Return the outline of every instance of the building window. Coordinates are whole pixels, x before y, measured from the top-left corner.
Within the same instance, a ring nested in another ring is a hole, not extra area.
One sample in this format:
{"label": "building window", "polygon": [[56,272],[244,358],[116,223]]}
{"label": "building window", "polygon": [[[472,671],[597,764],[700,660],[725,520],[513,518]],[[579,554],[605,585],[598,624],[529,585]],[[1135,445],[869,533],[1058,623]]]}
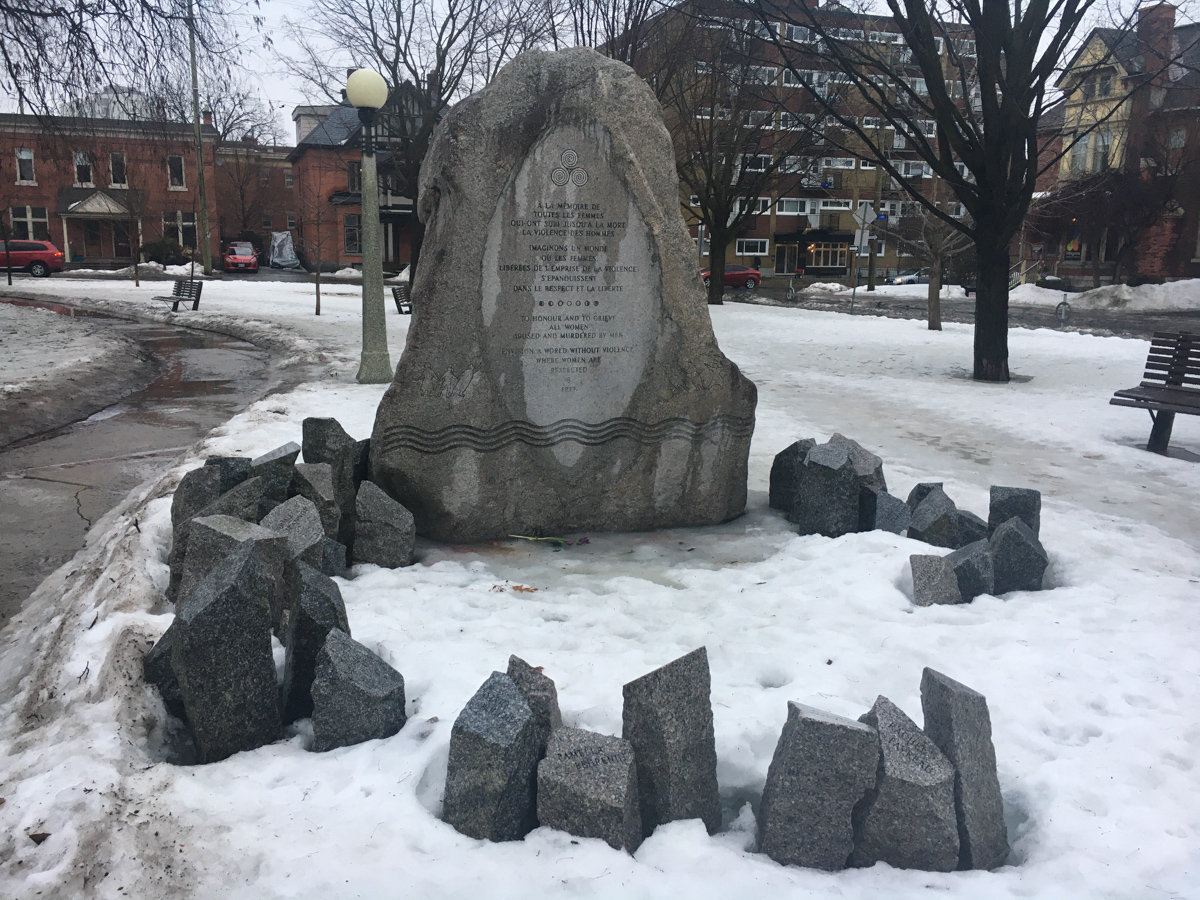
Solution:
{"label": "building window", "polygon": [[15,240],[49,240],[47,208],[43,207],[14,206],[10,210],[11,237]]}
{"label": "building window", "polygon": [[876,162],[865,159],[859,159],[859,165],[860,169],[865,170],[872,170],[876,169]]}
{"label": "building window", "polygon": [[262,229],[270,230],[273,226],[272,214],[268,211],[264,210],[262,214]]}
{"label": "building window", "polygon": [[764,110],[752,110],[746,112],[743,123],[743,127],[748,128],[760,128],[766,130],[773,130],[774,116],[773,112]]}
{"label": "building window", "polygon": [[1171,149],[1182,149],[1186,143],[1186,128],[1182,127],[1176,127],[1170,131],[1168,139],[1168,147]]}
{"label": "building window", "polygon": [[699,207],[700,203],[699,196],[694,194],[689,196],[689,207]]}
{"label": "building window", "polygon": [[[759,197],[748,207],[751,213],[757,215],[766,214],[770,212],[771,201],[769,197]],[[736,211],[741,212],[746,206],[746,202],[743,198],[736,201]]]}
{"label": "building window", "polygon": [[173,239],[185,247],[195,249],[197,245],[196,238],[195,213],[190,210],[178,210],[174,211],[164,211],[162,216],[163,234],[164,239]]}
{"label": "building window", "polygon": [[764,256],[768,255],[769,242],[768,239],[739,239],[736,241],[735,254],[738,256]]}
{"label": "building window", "polygon": [[124,152],[112,152],[110,155],[110,187],[127,187],[126,159]]}
{"label": "building window", "polygon": [[184,164],[184,157],[181,155],[171,155],[167,157],[169,182],[169,189],[174,190],[186,190]]}
{"label": "building window", "polygon": [[801,44],[816,43],[817,39],[808,27],[793,25],[786,25],[786,37],[788,41]]}
{"label": "building window", "polygon": [[350,162],[347,167],[348,185],[347,191],[352,192],[356,192],[360,193],[362,189],[361,168],[361,162]]}
{"label": "building window", "polygon": [[854,169],[856,161],[854,157],[846,157],[844,158],[823,158],[821,164],[821,169]]}
{"label": "building window", "polygon": [[820,209],[843,209],[847,210],[851,209],[851,200],[847,199],[825,199],[820,201]]}
{"label": "building window", "polygon": [[265,166],[259,166],[259,182],[261,186],[265,187],[269,185],[270,179],[270,169]]}
{"label": "building window", "polygon": [[1087,170],[1087,158],[1090,135],[1085,134],[1079,137],[1074,145],[1071,149],[1069,159],[1069,169],[1070,175],[1075,176],[1084,174]]}
{"label": "building window", "polygon": [[[1102,130],[1097,135],[1097,139],[1095,153],[1095,171],[1102,172],[1108,169],[1110,161],[1111,133],[1107,130]],[[1182,147],[1183,143],[1181,139],[1179,146]]]}
{"label": "building window", "polygon": [[806,206],[806,201],[802,199],[786,198],[780,198],[776,203],[776,207],[777,215],[801,215],[805,214]]}
{"label": "building window", "polygon": [[294,174],[292,168],[289,166],[283,170],[284,188],[293,188],[294,182]]}
{"label": "building window", "polygon": [[347,214],[344,218],[344,253],[358,255],[362,253],[361,215]]}
{"label": "building window", "polygon": [[17,149],[17,184],[36,185],[33,150],[31,149]]}
{"label": "building window", "polygon": [[832,243],[822,242],[809,245],[810,266],[816,268],[845,268],[848,244],[842,243]]}
{"label": "building window", "polygon": [[743,156],[743,164],[744,170],[748,172],[761,173],[767,171],[771,163],[771,155],[755,155],[747,154]]}
{"label": "building window", "polygon": [[288,211],[285,213],[286,217],[286,226],[288,230],[292,230],[296,229],[296,219],[294,211]]}
{"label": "building window", "polygon": [[94,186],[92,178],[92,165],[90,156],[85,151],[75,151],[74,156],[75,182],[75,186],[84,187],[90,187]]}

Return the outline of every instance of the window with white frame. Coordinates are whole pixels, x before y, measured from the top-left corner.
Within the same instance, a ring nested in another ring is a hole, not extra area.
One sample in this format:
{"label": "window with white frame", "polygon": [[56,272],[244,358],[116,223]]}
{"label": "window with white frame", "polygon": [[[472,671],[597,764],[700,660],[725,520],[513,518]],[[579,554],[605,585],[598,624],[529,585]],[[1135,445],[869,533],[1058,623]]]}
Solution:
{"label": "window with white frame", "polygon": [[90,155],[85,151],[74,151],[74,159],[75,187],[90,187],[94,186],[92,171],[92,161]]}
{"label": "window with white frame", "polygon": [[806,213],[807,201],[803,199],[793,198],[781,198],[776,201],[776,210],[777,216],[782,215],[803,215]]}
{"label": "window with white frame", "polygon": [[916,94],[921,96],[928,95],[928,88],[925,78],[909,78],[907,77],[902,79],[912,90]]}
{"label": "window with white frame", "polygon": [[902,34],[897,32],[889,32],[871,31],[869,35],[869,41],[872,43],[885,43],[904,44],[904,38]]}
{"label": "window with white frame", "polygon": [[745,68],[744,78],[745,82],[752,84],[772,85],[776,83],[778,76],[778,70],[772,66],[749,66]]}
{"label": "window with white frame", "polygon": [[786,131],[797,131],[802,130],[805,126],[811,127],[813,117],[810,115],[790,113],[785,111],[780,113],[779,129]]}
{"label": "window with white frame", "polygon": [[880,129],[891,129],[895,127],[881,117],[875,116],[864,116],[861,121],[863,130],[870,131]]}
{"label": "window with white frame", "polygon": [[848,244],[843,243],[817,242],[809,246],[809,265],[814,268],[845,268]]}
{"label": "window with white frame", "polygon": [[173,211],[165,210],[162,215],[163,237],[167,239],[173,239],[183,246],[193,248],[197,247],[196,236],[195,213],[190,210],[177,210]]}
{"label": "window with white frame", "polygon": [[743,21],[742,28],[745,33],[753,36],[766,39],[770,39],[774,37],[776,32],[776,25],[773,23],[768,23],[755,19]]}
{"label": "window with white frame", "polygon": [[856,161],[854,157],[824,157],[821,162],[821,167],[823,170],[836,169],[845,169],[854,170]]}
{"label": "window with white frame", "polygon": [[186,188],[184,161],[183,155],[169,155],[167,158],[169,190],[185,190]]}
{"label": "window with white frame", "polygon": [[126,155],[122,152],[110,152],[110,186],[114,188],[124,188],[128,187],[126,163]]}
{"label": "window with white frame", "polygon": [[689,207],[700,207],[700,201],[698,195],[689,195]]}
{"label": "window with white frame", "polygon": [[865,159],[859,159],[859,165],[860,169],[865,170],[872,170],[876,169],[876,164],[874,161]]}
{"label": "window with white frame", "polygon": [[22,148],[16,150],[17,162],[17,184],[28,185],[36,185],[36,180],[34,162],[34,154],[32,149]]}
{"label": "window with white frame", "polygon": [[768,255],[769,245],[769,239],[754,239],[745,238],[736,240],[735,253],[738,256],[764,256]]}
{"label": "window with white frame", "polygon": [[294,211],[286,211],[286,226],[288,230],[296,230],[296,217]]}
{"label": "window with white frame", "polygon": [[976,46],[975,41],[967,39],[953,39],[952,46],[959,57],[968,58],[974,58],[976,55]]}
{"label": "window with white frame", "polygon": [[786,31],[785,36],[787,40],[795,43],[808,44],[817,42],[817,38],[813,33],[811,29],[807,27],[789,24],[785,26]]}
{"label": "window with white frame", "polygon": [[893,164],[901,176],[908,178],[925,178],[932,177],[932,173],[929,166],[920,161],[912,161],[904,160],[902,161],[894,161]]}
{"label": "window with white frame", "polygon": [[13,240],[49,240],[47,207],[15,206],[10,208],[10,235]]}
{"label": "window with white frame", "polygon": [[805,83],[799,71],[786,67],[782,70],[782,85],[789,87],[798,87]]}
{"label": "window with white frame", "polygon": [[262,214],[262,228],[266,230],[271,230],[273,227],[273,218],[270,211],[264,210]]}
{"label": "window with white frame", "polygon": [[771,156],[764,154],[745,154],[742,158],[742,165],[745,171],[750,172],[764,172],[769,168],[771,161]]}
{"label": "window with white frame", "polygon": [[945,211],[951,216],[955,218],[960,218],[965,214],[965,209],[962,203],[958,202],[954,202],[946,204]]}
{"label": "window with white frame", "polygon": [[897,130],[894,135],[892,146],[893,149],[905,149],[907,145],[907,139],[903,132],[899,130]]}
{"label": "window with white frame", "polygon": [[861,29],[839,28],[829,28],[826,32],[829,38],[845,42],[863,42],[866,38],[865,32]]}
{"label": "window with white frame", "polygon": [[812,174],[819,171],[819,166],[818,162],[807,157],[799,156],[785,156],[778,170],[780,174]]}
{"label": "window with white frame", "polygon": [[851,209],[851,200],[847,199],[822,199],[820,202],[820,208],[823,210],[847,210]]}
{"label": "window with white frame", "polygon": [[772,111],[764,110],[750,110],[745,113],[743,124],[743,128],[753,128],[769,130],[773,130],[774,119],[774,115]]}
{"label": "window with white frame", "polygon": [[284,168],[283,173],[284,187],[289,189],[294,187],[294,173],[292,167],[289,166]]}
{"label": "window with white frame", "polygon": [[[749,208],[751,214],[760,215],[770,213],[771,201],[769,197],[758,197]],[[741,212],[745,203],[744,199],[739,198],[735,203],[735,207],[738,212]]]}
{"label": "window with white frame", "polygon": [[343,223],[344,253],[356,255],[362,254],[362,239],[361,216],[356,214],[348,214],[343,217]]}
{"label": "window with white frame", "polygon": [[922,119],[918,121],[921,132],[925,137],[934,137],[936,134],[936,122],[931,119]]}

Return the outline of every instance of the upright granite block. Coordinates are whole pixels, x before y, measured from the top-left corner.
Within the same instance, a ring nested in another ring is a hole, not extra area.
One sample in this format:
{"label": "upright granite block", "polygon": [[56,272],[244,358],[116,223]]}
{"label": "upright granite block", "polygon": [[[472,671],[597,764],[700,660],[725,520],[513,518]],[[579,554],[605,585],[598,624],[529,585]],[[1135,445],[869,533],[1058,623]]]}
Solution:
{"label": "upright granite block", "polygon": [[1048,564],[1048,557],[1042,545],[1031,529],[1019,518],[1011,518],[995,530],[989,540],[994,572],[994,591],[998,596],[1013,591],[1041,591],[1044,572]]}
{"label": "upright granite block", "polygon": [[865,488],[860,494],[860,531],[881,530],[896,534],[904,534],[911,521],[911,513],[907,504],[902,500],[884,491],[875,492]]}
{"label": "upright granite block", "polygon": [[959,545],[959,519],[955,504],[941,489],[936,487],[927,493],[914,510],[908,530],[907,537],[936,546],[952,549],[957,549]]}
{"label": "upright granite block", "polygon": [[247,522],[258,523],[277,503],[266,494],[266,483],[262,477],[253,477],[242,481],[199,512],[199,516],[227,515]]}
{"label": "upright granite block", "polygon": [[944,605],[958,604],[964,602],[956,573],[950,560],[946,557],[930,555],[910,555],[910,564],[913,581],[913,601],[916,606]]}
{"label": "upright granite block", "polygon": [[172,665],[172,656],[179,632],[174,621],[143,659],[143,669],[146,682],[157,688],[166,709],[173,717],[186,721],[186,712],[178,680]]}
{"label": "upright granite block", "polygon": [[280,627],[287,602],[286,580],[289,557],[287,537],[254,524],[228,516],[209,516],[193,518],[189,535],[189,541],[177,601],[186,601],[192,590],[215,568],[235,550],[244,545],[252,546],[255,559],[271,589],[262,598],[268,603],[274,629]]}
{"label": "upright granite block", "polygon": [[[723,523],[743,513],[757,390],[718,348],[697,274],[695,247],[679,212],[679,178],[660,103],[647,83],[625,64],[580,47],[556,53],[527,51],[508,63],[484,89],[458,102],[436,126],[421,168],[417,213],[426,228],[422,252],[437,264],[418,268],[412,287],[413,304],[421,310],[375,420],[371,448],[371,478],[414,515],[421,535],[454,544],[535,534],[639,531]],[[554,281],[541,272],[546,247],[581,257]]]}
{"label": "upright granite block", "polygon": [[415,523],[412,514],[372,482],[364,482],[359,489],[355,507],[356,521],[354,543],[351,551],[355,562],[373,563],[384,567],[395,568],[412,565],[415,545]]}
{"label": "upright granite block", "polygon": [[326,538],[317,508],[310,500],[301,496],[295,496],[279,505],[261,520],[261,527],[286,535],[288,542],[288,556],[294,560],[302,560],[312,566],[321,568],[324,550],[322,542]]}
{"label": "upright granite block", "polygon": [[1009,851],[987,702],[983,695],[932,669],[925,668],[922,675],[921,692],[925,734],[943,752],[955,769],[955,805],[960,844],[958,869],[993,869],[1003,864]]}
{"label": "upright granite block", "polygon": [[543,754],[551,732],[563,726],[554,680],[543,674],[541,667],[533,667],[515,655],[510,655],[507,673],[526,700],[533,713],[541,735],[539,739]]}
{"label": "upright granite block", "polygon": [[807,453],[818,444],[814,439],[800,439],[775,456],[769,476],[769,507],[789,513],[794,505],[800,470],[804,464]]}
{"label": "upright granite block", "polygon": [[284,642],[286,649],[285,675],[281,691],[283,702],[283,718],[285,723],[310,716],[314,710],[311,691],[319,652],[325,644],[328,633],[335,629],[351,634],[342,597],[339,588],[331,579],[302,561],[297,567],[299,579],[296,607],[289,619],[288,632]]}
{"label": "upright granite block", "polygon": [[643,836],[649,836],[658,825],[677,820],[700,818],[711,834],[720,826],[721,817],[716,774],[715,738],[710,697],[710,676],[706,650],[703,646],[623,686],[623,738],[631,743],[636,753]]}
{"label": "upright granite block", "polygon": [[357,442],[348,435],[336,419],[309,417],[302,422],[303,451],[306,464],[326,464],[330,466],[335,497],[341,512],[338,535],[330,535],[352,550],[353,546],[355,521],[354,516],[357,490],[356,471],[359,461],[359,450]]}
{"label": "upright granite block", "polygon": [[397,733],[406,722],[404,681],[402,675],[340,628],[331,628],[316,659],[315,675],[311,685],[313,741],[312,751],[322,752],[371,740],[387,738]]}
{"label": "upright granite block", "polygon": [[222,492],[221,472],[217,468],[202,467],[190,471],[183,476],[173,495],[171,509],[172,533],[172,543],[168,558],[168,564],[171,576],[167,592],[168,599],[173,599],[177,594],[179,582],[182,576],[183,561],[186,550],[188,531],[191,519],[220,497]]}
{"label": "upright granite block", "polygon": [[301,496],[313,502],[317,509],[326,535],[333,540],[337,540],[341,529],[342,508],[334,484],[332,467],[327,463],[313,464],[295,464],[290,492],[294,496]]}
{"label": "upright granite block", "polygon": [[846,450],[854,466],[856,474],[859,478],[861,487],[877,492],[887,490],[883,469],[883,463],[880,457],[865,449],[861,444],[838,433],[834,433],[827,443],[831,446],[842,448]]}
{"label": "upright granite block", "polygon": [[961,509],[956,509],[954,515],[956,519],[957,537],[957,546],[953,549],[960,549],[972,543],[988,539],[988,525],[980,517],[969,511]]}
{"label": "upright granite block", "polygon": [[371,440],[367,438],[355,442],[353,474],[353,487],[356,494],[363,481],[369,480],[369,460]]}
{"label": "upright granite block", "polygon": [[985,539],[976,541],[948,555],[945,559],[953,569],[961,596],[963,602],[969,602],[981,594],[992,594],[994,590],[993,562],[989,542]]}
{"label": "upright granite block", "polygon": [[852,814],[855,807],[875,784],[880,742],[872,727],[789,701],[787,719],[770,764],[758,815],[758,849],[778,862],[834,871],[844,868],[854,848]]}
{"label": "upright granite block", "polygon": [[314,567],[329,577],[349,577],[348,562],[348,554],[345,546],[327,537],[323,537],[319,545],[320,563]]}
{"label": "upright granite block", "polygon": [[1021,519],[1036,537],[1040,537],[1040,521],[1041,495],[1039,491],[1031,489],[997,486],[991,486],[990,491],[990,501],[988,523],[988,536],[1010,519],[1015,517]]}
{"label": "upright granite block", "polygon": [[643,838],[637,791],[637,775],[633,747],[628,741],[573,728],[560,728],[551,736],[546,757],[538,764],[537,785],[537,812],[539,823],[579,837],[601,839],[615,849],[636,850]]}
{"label": "upright granite block", "polygon": [[250,467],[250,476],[263,478],[263,495],[276,504],[284,502],[287,498],[293,475],[293,467],[301,449],[300,445],[292,441],[252,460]]}
{"label": "upright granite block", "polygon": [[859,526],[859,479],[846,448],[824,444],[810,450],[798,475],[796,499],[788,518],[798,525],[799,534],[820,534],[830,538],[857,531]]}
{"label": "upright granite block", "polygon": [[896,868],[949,872],[958,868],[959,840],[954,801],[954,768],[938,748],[905,713],[881,695],[870,711],[858,719],[875,729],[879,737],[880,753],[875,785],[854,810],[854,849],[848,864],[854,867],[870,867],[881,860]]}
{"label": "upright granite block", "polygon": [[211,457],[205,460],[204,468],[214,468],[220,472],[221,482],[221,493],[228,492],[249,478],[252,460],[248,457],[234,456],[227,457]]}
{"label": "upright granite block", "polygon": [[913,513],[919,505],[929,494],[935,490],[943,490],[943,482],[937,482],[935,483],[919,483],[913,487],[908,496],[906,502]]}
{"label": "upright granite block", "polygon": [[511,678],[495,671],[467,703],[452,728],[443,811],[443,819],[460,832],[474,838],[496,841],[519,840],[536,826],[536,779],[539,756],[539,729],[531,709]]}
{"label": "upright granite block", "polygon": [[181,601],[175,622],[179,626],[170,658],[201,763],[215,762],[241,751],[253,749],[279,739],[282,727],[271,640],[271,611],[266,599],[274,589],[273,577],[260,562],[261,548],[250,541],[234,547]]}

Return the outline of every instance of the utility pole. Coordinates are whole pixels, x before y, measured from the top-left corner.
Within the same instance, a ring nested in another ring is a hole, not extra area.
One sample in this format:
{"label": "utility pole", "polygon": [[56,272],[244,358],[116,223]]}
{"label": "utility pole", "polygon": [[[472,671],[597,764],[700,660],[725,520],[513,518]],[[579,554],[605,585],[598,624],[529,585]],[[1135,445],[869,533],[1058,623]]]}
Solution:
{"label": "utility pole", "polygon": [[197,225],[198,240],[201,244],[204,275],[209,275],[213,273],[209,229],[209,217],[205,185],[203,152],[199,96],[198,75],[195,35],[194,0],[188,0],[189,47],[192,94],[192,104],[197,171],[197,186],[200,214],[200,221]]}
{"label": "utility pole", "polygon": [[[875,180],[873,198],[873,212],[875,217],[872,222],[872,227],[879,218],[884,169],[877,162],[875,172]],[[872,293],[875,289],[876,279],[876,267],[877,241],[870,235],[867,291]],[[876,147],[880,146],[881,128],[877,126],[875,133],[875,139]]]}

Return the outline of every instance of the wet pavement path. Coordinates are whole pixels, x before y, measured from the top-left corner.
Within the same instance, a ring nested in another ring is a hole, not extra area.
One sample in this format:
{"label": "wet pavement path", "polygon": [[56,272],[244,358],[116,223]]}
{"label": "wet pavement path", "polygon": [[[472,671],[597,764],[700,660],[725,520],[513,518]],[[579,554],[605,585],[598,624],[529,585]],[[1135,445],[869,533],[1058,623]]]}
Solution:
{"label": "wet pavement path", "polygon": [[[166,470],[179,454],[267,391],[271,366],[269,354],[249,343],[221,335],[168,325],[132,322],[74,310],[74,316],[87,316],[140,343],[153,357],[159,372],[152,382],[85,419],[0,448],[0,602],[0,628],[8,621],[38,584],[82,548],[88,529],[138,484]],[[68,308],[42,303],[36,304],[69,314]]]}

